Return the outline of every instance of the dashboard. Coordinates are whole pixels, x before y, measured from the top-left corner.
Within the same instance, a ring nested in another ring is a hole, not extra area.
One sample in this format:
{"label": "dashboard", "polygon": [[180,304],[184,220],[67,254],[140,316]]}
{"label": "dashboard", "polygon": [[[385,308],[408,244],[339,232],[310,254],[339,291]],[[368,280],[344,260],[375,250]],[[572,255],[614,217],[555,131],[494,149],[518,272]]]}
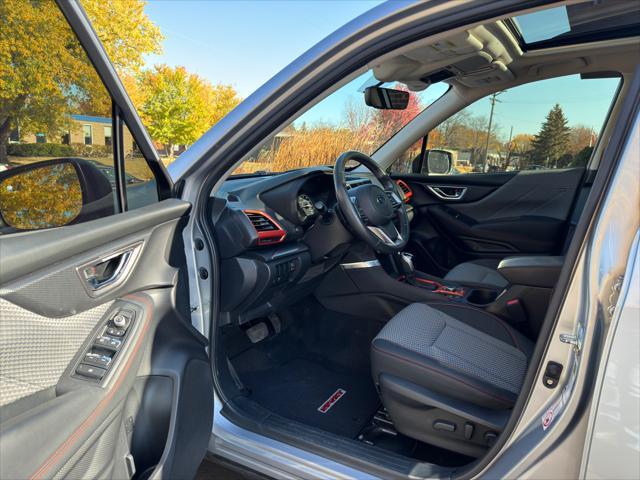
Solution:
{"label": "dashboard", "polygon": [[[241,324],[269,314],[284,303],[293,302],[312,291],[325,273],[338,264],[348,250],[353,238],[340,219],[334,190],[332,169],[328,167],[316,167],[278,174],[228,179],[210,200],[209,208],[211,225],[221,258],[223,301],[220,315],[230,323]],[[347,184],[352,187],[376,181],[371,175],[359,174],[347,176]]]}
{"label": "dashboard", "polygon": [[[340,263],[354,239],[340,218],[335,194],[332,169],[328,167],[317,167],[270,175],[229,178],[210,200],[209,214],[221,264],[222,290],[220,312],[223,323],[241,325],[276,312],[280,306],[298,301],[311,293],[327,272]],[[378,182],[372,174],[347,174],[347,188]]]}

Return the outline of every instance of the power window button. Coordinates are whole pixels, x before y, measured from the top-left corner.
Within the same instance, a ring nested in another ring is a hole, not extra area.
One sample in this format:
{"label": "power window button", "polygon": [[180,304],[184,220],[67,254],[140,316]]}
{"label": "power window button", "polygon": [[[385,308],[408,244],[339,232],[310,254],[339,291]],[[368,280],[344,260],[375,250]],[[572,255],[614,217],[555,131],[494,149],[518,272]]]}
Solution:
{"label": "power window button", "polygon": [[97,346],[113,350],[118,350],[122,343],[122,339],[114,338],[107,336],[101,336],[96,339],[95,344]]}
{"label": "power window button", "polygon": [[102,379],[107,370],[98,367],[85,364],[79,364],[76,370],[76,373],[83,376],[94,379]]}
{"label": "power window button", "polygon": [[112,358],[110,356],[97,353],[87,353],[83,360],[85,364],[89,364],[103,368],[107,368],[111,362]]}

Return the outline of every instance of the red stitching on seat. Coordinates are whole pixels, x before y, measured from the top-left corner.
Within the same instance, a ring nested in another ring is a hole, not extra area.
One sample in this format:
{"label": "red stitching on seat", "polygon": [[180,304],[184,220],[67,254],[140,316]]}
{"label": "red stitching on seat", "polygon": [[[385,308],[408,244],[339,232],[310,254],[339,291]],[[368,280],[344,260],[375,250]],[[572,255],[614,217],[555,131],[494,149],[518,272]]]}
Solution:
{"label": "red stitching on seat", "polygon": [[93,411],[76,429],[67,439],[39,468],[30,478],[31,480],[43,477],[67,451],[80,436],[106,407],[113,397],[124,379],[125,375],[131,366],[142,343],[142,341],[151,322],[148,317],[153,310],[153,303],[146,298],[136,295],[129,295],[124,298],[130,297],[144,304],[149,308],[145,312],[145,320],[144,325],[137,342],[134,346],[126,363],[115,382],[107,394],[99,403]]}
{"label": "red stitching on seat", "polygon": [[373,349],[385,355],[393,357],[397,359],[431,371],[464,385],[488,397],[508,404],[509,405],[513,404],[512,401],[498,395],[493,394],[482,389],[474,385],[472,385],[462,380],[423,364],[399,356],[381,349],[374,344],[371,345]]}

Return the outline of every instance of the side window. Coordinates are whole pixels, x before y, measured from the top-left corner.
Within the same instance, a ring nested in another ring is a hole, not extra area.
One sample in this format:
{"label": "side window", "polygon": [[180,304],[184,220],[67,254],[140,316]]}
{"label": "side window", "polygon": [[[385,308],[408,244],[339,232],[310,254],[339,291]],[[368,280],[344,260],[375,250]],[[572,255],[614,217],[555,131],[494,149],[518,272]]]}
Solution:
{"label": "side window", "polygon": [[[49,0],[38,2],[13,2],[11,15],[0,15],[5,19],[0,34],[0,56],[12,60],[0,62],[0,105],[0,235],[19,231],[57,227],[93,220],[120,212],[113,140],[112,101],[85,52],[55,3]],[[144,159],[132,153],[125,169],[155,189],[155,184]],[[157,200],[156,190],[147,190],[144,197],[147,203]],[[128,144],[134,144],[127,130]]]}
{"label": "side window", "polygon": [[590,158],[620,81],[616,78],[583,79],[578,75],[571,75],[527,84],[495,93],[476,102],[450,117],[429,133],[424,156],[420,155],[421,151],[413,146],[390,168],[393,173],[449,174],[502,172],[509,171],[554,169],[586,166]]}
{"label": "side window", "polygon": [[123,130],[123,142],[125,174],[125,185],[127,201],[127,207],[129,210],[142,207],[158,201],[157,187],[155,178],[145,159],[141,154],[127,126]]}

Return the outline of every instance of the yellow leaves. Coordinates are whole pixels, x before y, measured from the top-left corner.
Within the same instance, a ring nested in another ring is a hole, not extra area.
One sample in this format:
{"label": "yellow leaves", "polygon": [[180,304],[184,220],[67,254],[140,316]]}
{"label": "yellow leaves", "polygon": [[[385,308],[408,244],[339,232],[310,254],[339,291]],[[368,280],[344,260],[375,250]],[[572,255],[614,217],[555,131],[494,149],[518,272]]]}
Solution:
{"label": "yellow leaves", "polygon": [[161,52],[161,42],[163,38],[159,28],[147,16],[144,12],[145,1],[137,0],[83,0],[82,4],[109,56],[120,74],[134,74],[143,66],[143,55]]}
{"label": "yellow leaves", "polygon": [[16,228],[26,230],[55,227],[67,224],[74,220],[80,212],[82,207],[82,191],[74,165],[67,163],[60,164],[50,165],[19,173],[4,180],[0,183],[0,203],[3,217],[8,224]]}
{"label": "yellow leaves", "polygon": [[152,69],[141,72],[137,86],[133,90],[138,99],[139,110],[147,128],[153,139],[168,146],[175,145],[187,145],[192,143],[214,124],[239,103],[240,99],[232,87],[225,85],[213,85],[197,75],[189,73],[184,67],[170,67],[166,65],[156,65]]}
{"label": "yellow leaves", "polygon": [[[72,113],[110,115],[110,98],[80,44],[53,0],[1,0],[0,5],[0,125],[8,118],[12,127],[19,125],[23,134],[42,132],[57,136],[63,128],[64,120]],[[121,72],[135,74],[142,65],[144,54],[159,52],[162,37],[158,29],[144,13],[144,2],[140,0],[84,0],[83,4],[114,63]]]}

